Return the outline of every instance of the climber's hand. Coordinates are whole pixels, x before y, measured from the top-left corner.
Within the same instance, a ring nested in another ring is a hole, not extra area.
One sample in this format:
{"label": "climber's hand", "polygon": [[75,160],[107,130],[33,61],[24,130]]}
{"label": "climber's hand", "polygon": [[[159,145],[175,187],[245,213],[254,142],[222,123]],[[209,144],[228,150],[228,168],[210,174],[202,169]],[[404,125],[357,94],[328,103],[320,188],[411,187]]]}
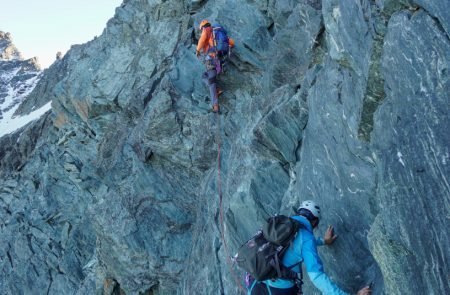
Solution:
{"label": "climber's hand", "polygon": [[365,287],[362,289],[358,291],[357,295],[367,295],[371,294],[371,290],[369,286],[368,286],[366,287]]}
{"label": "climber's hand", "polygon": [[329,225],[324,236],[324,242],[326,245],[330,245],[335,241],[337,237],[334,233],[334,229],[333,226]]}
{"label": "climber's hand", "polygon": [[200,55],[200,51],[196,50],[196,53],[197,59]]}

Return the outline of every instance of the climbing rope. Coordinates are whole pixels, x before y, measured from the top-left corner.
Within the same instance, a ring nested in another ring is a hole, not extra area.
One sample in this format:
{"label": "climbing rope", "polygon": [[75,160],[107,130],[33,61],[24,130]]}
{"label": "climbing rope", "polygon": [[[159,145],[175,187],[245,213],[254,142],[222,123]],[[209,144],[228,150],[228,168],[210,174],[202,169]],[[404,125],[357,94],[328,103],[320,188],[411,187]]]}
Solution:
{"label": "climbing rope", "polygon": [[217,163],[217,168],[218,174],[217,181],[217,185],[219,197],[219,214],[220,224],[221,238],[224,246],[225,254],[227,257],[226,261],[228,266],[237,286],[246,293],[246,289],[242,285],[240,281],[233,268],[233,263],[227,243],[225,237],[224,219],[223,212],[223,198],[222,193],[221,170],[221,158],[220,125],[220,117],[218,112],[216,113],[217,123],[217,132],[216,141],[218,146]]}

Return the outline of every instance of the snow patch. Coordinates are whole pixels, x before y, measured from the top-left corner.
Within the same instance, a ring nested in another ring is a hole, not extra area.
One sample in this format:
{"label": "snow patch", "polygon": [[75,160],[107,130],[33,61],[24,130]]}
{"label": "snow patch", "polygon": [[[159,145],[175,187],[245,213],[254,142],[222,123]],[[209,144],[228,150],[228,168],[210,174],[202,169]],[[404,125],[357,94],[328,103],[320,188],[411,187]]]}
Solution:
{"label": "snow patch", "polygon": [[4,115],[4,119],[0,121],[0,137],[5,136],[3,135],[9,134],[24,126],[33,121],[39,119],[43,115],[49,110],[51,109],[51,101],[45,105],[38,109],[24,116],[11,117],[12,115],[19,106],[15,107],[6,113]]}
{"label": "snow patch", "polygon": [[20,67],[16,67],[18,68],[12,69],[14,70],[8,73],[2,73],[2,76],[0,77],[0,81],[6,84],[10,82],[18,73],[21,69]]}
{"label": "snow patch", "polygon": [[7,94],[0,106],[0,137],[7,134],[11,133],[32,121],[37,119],[51,108],[51,102],[40,108],[26,115],[14,117],[14,113],[19,107],[21,102],[30,94],[37,84],[41,77],[41,73],[36,73],[36,76],[16,84],[10,83],[15,76],[16,76],[22,67],[19,67],[7,73],[3,73],[0,77],[0,82],[4,85],[2,91]]}

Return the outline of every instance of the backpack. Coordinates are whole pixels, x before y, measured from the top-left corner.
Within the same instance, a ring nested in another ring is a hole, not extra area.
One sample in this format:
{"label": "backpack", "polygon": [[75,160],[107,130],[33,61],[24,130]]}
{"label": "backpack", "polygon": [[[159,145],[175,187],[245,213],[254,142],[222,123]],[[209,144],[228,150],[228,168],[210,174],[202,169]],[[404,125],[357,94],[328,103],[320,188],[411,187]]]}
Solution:
{"label": "backpack", "polygon": [[258,281],[263,281],[269,279],[281,278],[290,279],[297,279],[297,274],[291,269],[300,263],[300,262],[288,267],[283,266],[281,261],[286,249],[290,246],[291,242],[296,236],[301,224],[297,221],[289,217],[282,215],[275,215],[267,219],[262,229],[257,232],[253,237],[240,247],[234,259],[238,266],[247,272]]}
{"label": "backpack", "polygon": [[215,49],[220,55],[224,55],[228,54],[229,48],[229,39],[227,35],[227,31],[220,25],[219,24],[215,24],[211,27],[213,28],[213,33]]}

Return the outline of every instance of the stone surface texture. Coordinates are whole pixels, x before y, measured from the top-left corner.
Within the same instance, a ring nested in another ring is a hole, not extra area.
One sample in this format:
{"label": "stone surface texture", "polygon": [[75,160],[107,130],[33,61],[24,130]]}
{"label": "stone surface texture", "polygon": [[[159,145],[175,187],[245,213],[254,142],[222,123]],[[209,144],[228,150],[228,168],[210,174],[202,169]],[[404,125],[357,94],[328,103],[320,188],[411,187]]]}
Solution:
{"label": "stone surface texture", "polygon": [[[265,218],[275,213],[292,214],[291,207],[306,199],[316,200],[322,207],[323,217],[316,234],[321,236],[331,223],[339,236],[333,245],[319,249],[326,271],[343,290],[352,293],[372,281],[374,294],[450,294],[450,178],[450,107],[450,20],[447,0],[360,0],[125,0],[109,21],[102,35],[84,45],[77,45],[42,74],[42,78],[18,110],[21,115],[52,100],[52,111],[17,132],[0,137],[0,294],[145,294],[149,295],[196,294],[245,294],[240,287],[243,272],[230,264],[229,258],[258,229]],[[194,54],[198,23],[205,18],[222,24],[237,43],[223,75],[219,76],[221,116],[210,113],[208,91],[201,81],[203,66]],[[305,294],[320,294],[305,275]],[[10,56],[15,53],[0,43],[0,54]]]}

